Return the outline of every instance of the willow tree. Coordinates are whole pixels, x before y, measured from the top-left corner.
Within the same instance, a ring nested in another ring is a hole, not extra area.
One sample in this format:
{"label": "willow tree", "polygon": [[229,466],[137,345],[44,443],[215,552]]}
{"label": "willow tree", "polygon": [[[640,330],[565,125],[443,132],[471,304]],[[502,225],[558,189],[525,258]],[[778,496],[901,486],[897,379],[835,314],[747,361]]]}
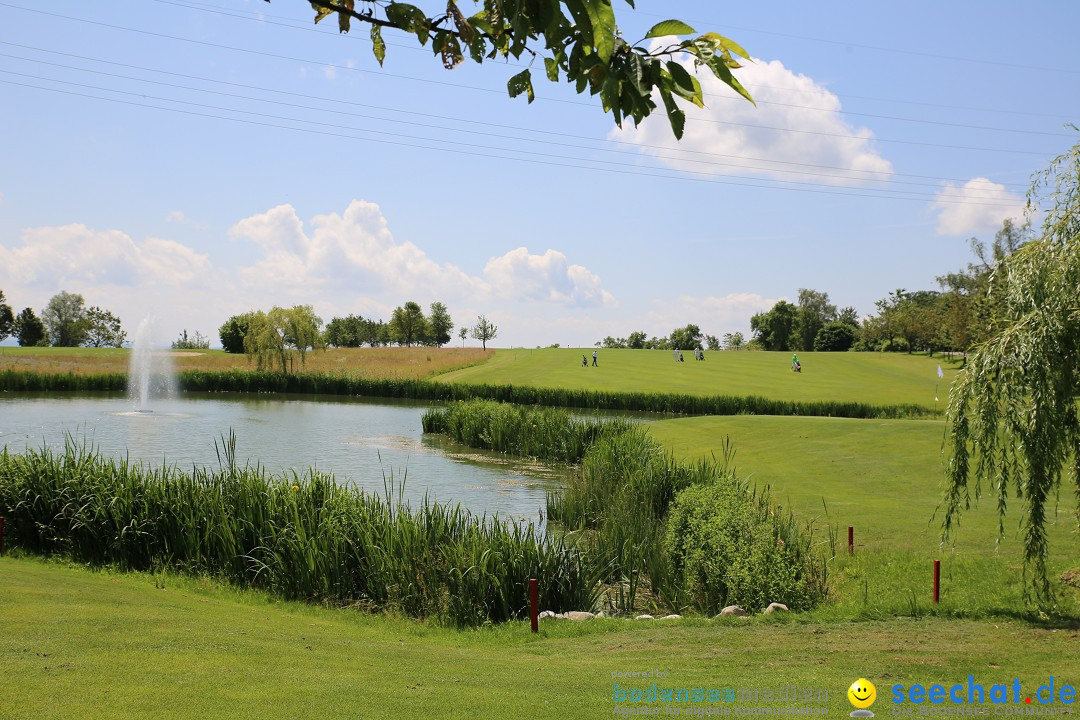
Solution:
{"label": "willow tree", "polygon": [[1056,499],[1064,475],[1080,501],[1080,422],[1077,403],[1080,396],[1080,142],[1036,177],[1028,196],[1029,214],[1042,201],[1045,217],[1040,238],[1021,247],[998,264],[991,277],[992,292],[1000,292],[994,334],[977,347],[952,389],[948,410],[949,429],[948,443],[953,455],[948,465],[943,538],[947,540],[972,502],[972,479],[975,502],[980,498],[983,484],[988,484],[996,496],[1000,534],[1005,534],[1004,519],[1011,496],[1020,500],[1024,556],[1024,577],[1027,598],[1032,590],[1039,604],[1051,603],[1055,595],[1047,574],[1047,515]]}
{"label": "willow tree", "polygon": [[295,356],[299,355],[302,367],[305,362],[307,350],[323,347],[320,329],[322,322],[309,304],[290,308],[273,307],[269,313],[261,311],[250,313],[248,329],[244,337],[244,349],[249,358],[256,358],[258,370],[269,369],[278,364],[283,374],[292,371],[295,364]]}
{"label": "willow tree", "polygon": [[[611,112],[619,127],[625,117],[639,123],[657,108],[656,95],[660,98],[676,139],[682,136],[686,118],[675,98],[705,107],[700,81],[683,64],[691,64],[695,71],[704,68],[749,101],[753,99],[731,72],[741,66],[737,58],[750,59],[746,51],[735,42],[712,31],[701,34],[680,20],[666,20],[653,26],[639,41],[627,42],[618,28],[612,0],[483,0],[481,9],[467,18],[455,0],[432,2],[433,11],[395,0],[308,0],[315,11],[315,22],[336,14],[340,31],[347,33],[356,22],[368,25],[374,54],[381,66],[388,49],[381,32],[388,27],[414,36],[421,46],[429,47],[447,70],[462,64],[467,56],[476,63],[497,59],[525,59],[531,65],[509,78],[507,85],[510,97],[525,95],[531,104],[534,98],[531,64],[539,58],[548,81],[573,83],[576,92],[599,96],[604,112]],[[635,0],[625,0],[632,9]]]}

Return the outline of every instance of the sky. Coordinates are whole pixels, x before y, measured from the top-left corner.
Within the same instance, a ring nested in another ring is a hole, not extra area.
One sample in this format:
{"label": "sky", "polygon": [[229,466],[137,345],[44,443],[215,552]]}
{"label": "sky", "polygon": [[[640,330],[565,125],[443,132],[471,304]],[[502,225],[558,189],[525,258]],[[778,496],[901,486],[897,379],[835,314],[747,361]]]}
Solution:
{"label": "sky", "polygon": [[[457,326],[472,326],[481,313],[498,326],[498,347],[589,346],[639,330],[656,337],[692,322],[708,334],[749,333],[749,317],[806,288],[827,292],[833,304],[872,315],[875,302],[896,289],[939,289],[934,279],[973,260],[968,238],[990,241],[1005,217],[1022,217],[1031,177],[1080,138],[1067,124],[1080,122],[1080,3],[971,1],[886,3],[723,3],[614,0],[624,38],[638,41],[653,24],[672,17],[738,41],[754,59],[736,74],[757,100],[756,108],[704,73],[705,110],[688,107],[685,137],[675,141],[663,113],[618,129],[596,99],[543,79],[543,65],[534,66],[536,102],[508,98],[505,85],[528,61],[467,62],[450,72],[410,35],[386,31],[387,59],[380,69],[363,26],[341,36],[332,21],[313,26],[314,13],[304,0],[107,0],[96,2],[0,0],[0,287],[12,308],[41,310],[61,290],[118,314],[130,334],[149,315],[161,340],[199,331],[218,345],[217,329],[231,314],[309,303],[323,320],[352,313],[384,320],[405,301],[444,302]],[[466,16],[481,6],[461,0]]]}

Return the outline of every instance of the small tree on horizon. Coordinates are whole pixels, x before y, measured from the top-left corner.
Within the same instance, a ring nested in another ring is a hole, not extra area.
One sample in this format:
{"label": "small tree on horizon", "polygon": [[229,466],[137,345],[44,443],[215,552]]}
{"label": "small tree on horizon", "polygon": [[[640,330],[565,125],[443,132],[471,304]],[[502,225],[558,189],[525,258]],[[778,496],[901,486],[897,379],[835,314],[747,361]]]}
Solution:
{"label": "small tree on horizon", "polygon": [[462,342],[462,347],[464,347],[465,341],[468,335],[469,329],[463,326],[459,330],[458,334]]}
{"label": "small tree on horizon", "polygon": [[484,315],[480,315],[476,324],[472,329],[471,334],[473,338],[482,341],[482,348],[486,350],[486,342],[497,337],[498,328],[492,323],[488,321]]}

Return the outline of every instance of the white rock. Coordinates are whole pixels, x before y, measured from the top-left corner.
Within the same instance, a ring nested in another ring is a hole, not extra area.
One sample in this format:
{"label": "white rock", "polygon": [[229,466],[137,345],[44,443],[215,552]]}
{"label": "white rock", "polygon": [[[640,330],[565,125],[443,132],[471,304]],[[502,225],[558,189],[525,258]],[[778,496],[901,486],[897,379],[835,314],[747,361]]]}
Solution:
{"label": "white rock", "polygon": [[769,614],[775,612],[788,612],[789,608],[785,604],[779,603],[771,603],[764,611],[765,614]]}
{"label": "white rock", "polygon": [[565,619],[576,621],[591,619],[595,617],[594,613],[582,611],[571,611],[564,614]]}
{"label": "white rock", "polygon": [[538,619],[553,618],[557,617],[556,613],[552,611],[543,611],[538,614]]}
{"label": "white rock", "polygon": [[647,614],[643,614],[635,617],[636,620],[651,620],[655,619],[653,615]]}
{"label": "white rock", "polygon": [[736,605],[731,605],[722,609],[719,616],[734,616],[743,617],[747,615],[746,611]]}
{"label": "white rock", "polygon": [[664,620],[676,620],[681,619],[681,615],[677,614],[670,614],[659,619]]}

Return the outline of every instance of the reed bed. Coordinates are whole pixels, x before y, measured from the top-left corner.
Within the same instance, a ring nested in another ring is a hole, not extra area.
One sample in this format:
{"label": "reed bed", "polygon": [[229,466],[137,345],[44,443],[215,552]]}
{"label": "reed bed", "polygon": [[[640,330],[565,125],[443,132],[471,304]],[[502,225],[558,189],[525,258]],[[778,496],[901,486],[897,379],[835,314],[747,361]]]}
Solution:
{"label": "reed bed", "polygon": [[[181,390],[207,392],[259,392],[346,395],[443,401],[483,399],[520,405],[696,415],[766,415],[842,417],[868,419],[895,419],[940,416],[942,412],[915,405],[873,405],[865,403],[834,401],[787,401],[754,396],[705,396],[671,393],[617,392],[566,388],[550,388],[516,385],[446,383],[423,379],[358,376],[354,374],[309,372],[293,374],[233,369],[229,370],[184,370],[177,375]],[[97,374],[50,374],[19,370],[2,370],[0,374],[0,390],[33,391],[116,391],[126,389],[125,376],[117,373]]]}
{"label": "reed bed", "polygon": [[530,407],[486,400],[468,400],[430,408],[422,417],[423,431],[443,433],[457,441],[471,446],[519,456],[566,463],[580,462],[591,445],[601,433],[620,433],[630,428],[630,423],[622,419],[595,421],[577,418],[561,408]]}
{"label": "reed bed", "polygon": [[715,612],[727,604],[740,603],[748,609],[762,609],[771,602],[782,602],[793,608],[810,608],[825,598],[826,576],[823,562],[811,549],[812,533],[799,528],[793,516],[773,508],[767,490],[759,491],[738,480],[733,469],[733,450],[726,440],[719,455],[689,465],[675,461],[643,427],[622,421],[594,422],[576,420],[566,411],[473,400],[430,409],[424,416],[425,432],[444,432],[469,445],[523,455],[572,462],[580,458],[580,465],[561,491],[548,493],[547,516],[566,543],[578,549],[591,575],[597,579],[606,609],[626,614],[640,609]]}
{"label": "reed bed", "polygon": [[415,617],[433,617],[462,626],[515,619],[527,614],[528,578],[540,576],[542,607],[563,611],[592,606],[597,583],[579,552],[532,525],[472,514],[460,507],[425,502],[415,510],[395,499],[393,477],[388,478],[383,498],[336,484],[333,476],[312,470],[302,474],[272,475],[257,467],[235,468],[226,444],[227,459],[219,470],[195,468],[188,473],[171,466],[151,467],[106,458],[69,440],[63,454],[46,449],[0,454],[0,513],[6,517],[9,543],[35,553],[62,554],[83,562],[139,570],[168,568],[223,577],[239,585],[263,588],[287,598],[400,612]]}

